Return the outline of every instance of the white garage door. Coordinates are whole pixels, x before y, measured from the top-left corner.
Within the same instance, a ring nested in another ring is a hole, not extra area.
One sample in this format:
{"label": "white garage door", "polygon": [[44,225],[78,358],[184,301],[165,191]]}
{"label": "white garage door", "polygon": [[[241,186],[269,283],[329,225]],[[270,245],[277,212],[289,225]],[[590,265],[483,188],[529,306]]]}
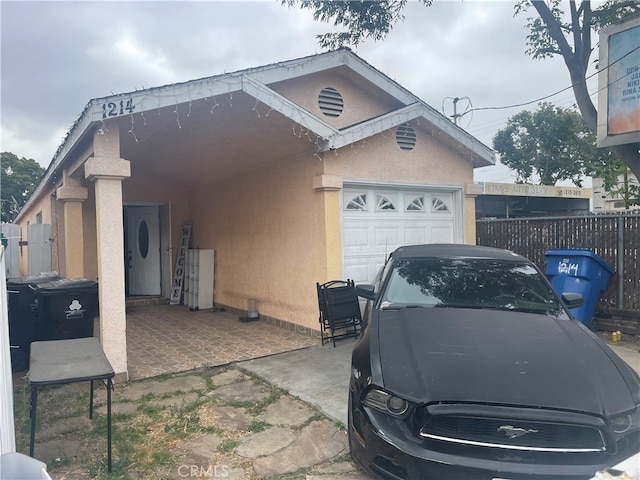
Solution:
{"label": "white garage door", "polygon": [[366,283],[371,281],[389,254],[398,247],[404,245],[430,243],[462,243],[462,222],[461,193],[457,190],[436,190],[373,188],[344,188],[342,202],[343,226],[343,277],[352,279],[357,283]]}

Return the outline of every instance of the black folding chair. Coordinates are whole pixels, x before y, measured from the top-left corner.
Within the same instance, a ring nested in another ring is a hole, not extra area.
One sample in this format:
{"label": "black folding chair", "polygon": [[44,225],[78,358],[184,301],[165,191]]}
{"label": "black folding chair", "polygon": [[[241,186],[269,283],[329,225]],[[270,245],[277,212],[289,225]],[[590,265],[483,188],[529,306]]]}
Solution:
{"label": "black folding chair", "polygon": [[343,338],[358,337],[361,329],[361,316],[359,300],[355,292],[355,286],[353,280],[333,280],[323,284],[317,283],[317,288],[319,307],[319,320],[321,327],[321,341],[323,346],[326,342],[332,341],[335,348],[335,341]]}

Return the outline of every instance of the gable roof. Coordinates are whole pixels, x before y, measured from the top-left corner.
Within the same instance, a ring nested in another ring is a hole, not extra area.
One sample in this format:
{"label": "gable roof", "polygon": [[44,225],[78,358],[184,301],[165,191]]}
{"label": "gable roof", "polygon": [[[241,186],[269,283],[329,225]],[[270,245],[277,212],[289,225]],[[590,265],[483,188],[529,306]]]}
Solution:
{"label": "gable roof", "polygon": [[[176,105],[242,91],[306,128],[317,136],[316,153],[340,148],[415,119],[422,118],[439,130],[449,142],[458,146],[468,155],[473,167],[489,166],[495,163],[493,151],[474,137],[348,49],[344,48],[291,60],[183,82],[124,93],[90,100],[58,148],[45,174],[31,198],[37,197],[72,151],[83,139],[107,120]],[[269,84],[293,79],[339,67],[345,67],[382,90],[403,106],[395,110],[363,122],[341,129],[333,127],[270,88]],[[153,105],[149,106],[149,99],[153,99]],[[28,201],[23,210],[32,202]]]}

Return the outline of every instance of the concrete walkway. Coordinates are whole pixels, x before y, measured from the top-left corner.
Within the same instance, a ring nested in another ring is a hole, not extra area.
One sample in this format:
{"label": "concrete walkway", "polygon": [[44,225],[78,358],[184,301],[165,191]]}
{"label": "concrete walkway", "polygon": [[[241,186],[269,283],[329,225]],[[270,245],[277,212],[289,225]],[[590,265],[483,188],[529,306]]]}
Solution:
{"label": "concrete walkway", "polygon": [[609,345],[614,351],[620,357],[637,372],[640,374],[640,353],[636,350],[626,347],[614,345]]}
{"label": "concrete walkway", "polygon": [[346,426],[347,418],[348,389],[350,374],[351,351],[357,340],[349,339],[337,342],[335,349],[331,344],[319,345],[304,349],[238,363],[239,367],[255,374],[304,401],[317,407],[326,415]]}

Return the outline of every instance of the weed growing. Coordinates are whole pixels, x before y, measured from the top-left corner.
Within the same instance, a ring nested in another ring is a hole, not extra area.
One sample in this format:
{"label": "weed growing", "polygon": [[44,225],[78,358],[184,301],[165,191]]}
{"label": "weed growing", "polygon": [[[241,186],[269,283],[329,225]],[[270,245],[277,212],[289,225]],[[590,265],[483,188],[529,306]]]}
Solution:
{"label": "weed growing", "polygon": [[[36,442],[36,457],[46,461],[51,478],[63,479],[132,480],[156,480],[172,478],[169,472],[176,472],[185,453],[183,445],[211,435],[218,439],[211,451],[212,459],[220,465],[243,469],[252,480],[259,478],[253,473],[252,460],[235,455],[235,451],[245,436],[268,430],[272,425],[258,417],[287,393],[266,383],[256,376],[248,375],[253,381],[269,389],[266,398],[258,401],[225,402],[215,397],[216,387],[211,380],[212,370],[203,370],[190,374],[203,377],[202,388],[185,392],[178,388],[168,394],[143,393],[149,388],[139,388],[140,395],[136,397],[134,388],[143,382],[130,382],[120,395],[117,387],[112,399],[114,412],[112,416],[112,473],[107,473],[107,445],[106,395],[101,384],[95,384],[94,417],[89,421],[89,388],[87,383],[39,389]],[[30,388],[27,383],[14,389],[16,444],[18,451],[28,454],[30,425],[29,416]],[[210,418],[201,417],[209,404],[241,409],[252,421],[246,426],[237,428],[221,427],[215,414]],[[315,421],[327,419],[317,409],[310,407],[313,413],[303,424],[293,428],[296,433]],[[310,470],[304,469],[278,478],[282,480],[304,479]],[[163,375],[149,380],[159,383],[179,376]]]}

